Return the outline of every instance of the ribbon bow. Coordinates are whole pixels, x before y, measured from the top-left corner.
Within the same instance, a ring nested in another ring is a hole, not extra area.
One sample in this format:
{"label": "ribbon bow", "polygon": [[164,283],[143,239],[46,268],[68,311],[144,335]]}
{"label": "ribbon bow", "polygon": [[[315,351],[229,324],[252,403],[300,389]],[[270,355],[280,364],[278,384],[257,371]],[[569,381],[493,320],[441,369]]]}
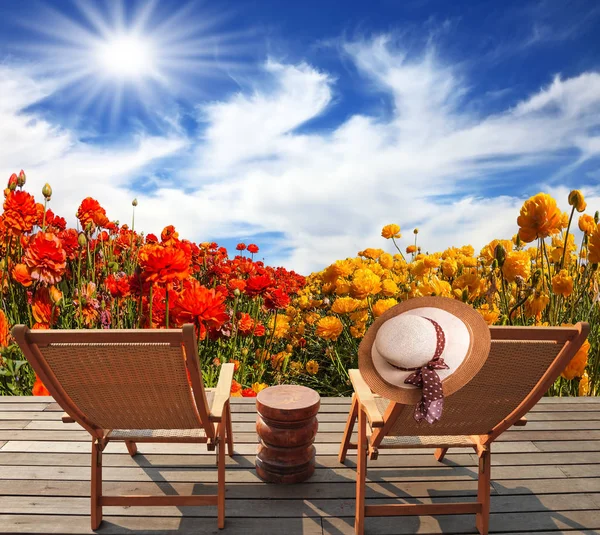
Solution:
{"label": "ribbon bow", "polygon": [[415,371],[407,377],[404,382],[422,388],[422,398],[415,408],[414,415],[415,420],[419,423],[425,419],[430,425],[440,419],[442,413],[444,397],[442,383],[440,378],[435,370],[442,369],[448,369],[449,367],[440,356],[443,352],[445,347],[445,335],[440,325],[430,318],[426,318],[432,323],[436,330],[437,340],[436,350],[432,359],[425,365],[421,367],[411,368],[399,368],[405,371]]}

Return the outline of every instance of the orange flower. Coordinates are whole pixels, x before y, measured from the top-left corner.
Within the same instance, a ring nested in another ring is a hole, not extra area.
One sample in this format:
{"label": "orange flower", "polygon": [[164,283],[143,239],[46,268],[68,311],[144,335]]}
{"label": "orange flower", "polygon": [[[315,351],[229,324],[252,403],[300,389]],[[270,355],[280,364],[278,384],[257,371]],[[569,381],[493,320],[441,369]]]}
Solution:
{"label": "orange flower", "polygon": [[173,246],[179,243],[178,239],[179,235],[176,231],[174,225],[170,225],[165,227],[161,233],[161,240],[164,245],[169,246]]}
{"label": "orange flower", "polygon": [[20,263],[20,264],[15,265],[12,271],[12,276],[14,280],[20,284],[25,287],[29,287],[33,283],[33,279],[31,277],[28,267],[24,264]]}
{"label": "orange flower", "polygon": [[508,282],[514,282],[517,276],[525,280],[529,278],[531,271],[531,260],[527,251],[511,251],[506,256],[504,264],[502,268],[502,273]]}
{"label": "orange flower", "polygon": [[44,326],[43,328],[47,328],[54,324],[59,314],[59,309],[53,305],[48,288],[44,286],[40,286],[35,293],[31,305],[32,314],[37,324]]}
{"label": "orange flower", "polygon": [[593,264],[600,262],[600,226],[596,226],[593,231],[589,236],[589,240],[588,245],[589,250],[588,261]]}
{"label": "orange flower", "polygon": [[174,306],[173,312],[177,322],[181,325],[188,323],[194,323],[199,330],[199,338],[204,340],[207,329],[216,330],[220,329],[224,322],[228,320],[229,316],[226,312],[225,296],[214,289],[209,289],[200,284],[196,279],[191,279],[185,285]]}
{"label": "orange flower", "polygon": [[30,232],[33,228],[37,221],[38,213],[34,197],[25,191],[20,190],[9,192],[4,202],[4,206],[3,222],[8,231],[15,235]]}
{"label": "orange flower", "polygon": [[587,214],[585,214],[579,217],[579,229],[587,235],[591,234],[594,230],[596,228],[596,224],[593,217]]}
{"label": "orange flower", "polygon": [[554,199],[549,194],[539,193],[526,201],[521,209],[517,222],[519,226],[519,236],[523,242],[531,242],[538,238],[544,238],[552,234],[559,232],[563,225],[563,214],[558,208]]}
{"label": "orange flower", "polygon": [[250,314],[244,312],[239,314],[238,319],[238,323],[237,325],[239,333],[244,336],[252,334],[254,327],[254,322]]}
{"label": "orange flower", "polygon": [[408,247],[407,245],[406,252],[408,254],[414,253],[417,251],[417,247],[414,245],[409,245]]}
{"label": "orange flower", "polygon": [[33,396],[50,396],[50,393],[36,374],[36,378],[33,387],[32,392]]}
{"label": "orange flower", "polygon": [[569,205],[573,206],[578,212],[582,212],[586,209],[587,205],[584,198],[583,194],[578,190],[572,190],[569,195],[568,198]]}
{"label": "orange flower", "polygon": [[140,249],[138,257],[140,266],[143,270],[143,274],[146,280],[153,283],[163,284],[172,282],[176,280],[185,280],[189,275],[189,271],[190,259],[181,248],[150,244],[146,244]]}
{"label": "orange flower", "polygon": [[552,288],[555,293],[567,297],[572,294],[573,290],[573,279],[568,273],[567,269],[563,269],[552,278]]}
{"label": "orange flower", "polygon": [[7,347],[9,339],[9,327],[7,318],[3,310],[0,309],[0,347]]}
{"label": "orange flower", "polygon": [[241,397],[241,393],[242,387],[240,383],[233,379],[230,392],[232,397]]}
{"label": "orange flower", "polygon": [[23,259],[25,264],[29,267],[31,278],[50,285],[55,284],[61,280],[66,268],[66,253],[62,247],[62,243],[55,234],[48,232],[38,232],[31,240]]}
{"label": "orange flower", "polygon": [[381,235],[383,237],[386,239],[396,238],[400,238],[401,236],[400,231],[400,227],[396,224],[388,224],[382,228]]}
{"label": "orange flower", "polygon": [[78,209],[76,216],[79,220],[83,229],[86,229],[89,225],[92,231],[97,226],[104,226],[108,223],[108,219],[106,216],[106,212],[96,200],[90,197],[86,197],[82,202]]}
{"label": "orange flower", "polygon": [[326,316],[318,321],[316,331],[316,335],[324,339],[329,340],[335,341],[343,331],[343,325],[341,321],[336,317],[332,316]]}
{"label": "orange flower", "polygon": [[588,354],[590,347],[590,343],[586,340],[569,363],[561,375],[566,379],[570,380],[576,377],[580,377],[584,374],[587,363]]}

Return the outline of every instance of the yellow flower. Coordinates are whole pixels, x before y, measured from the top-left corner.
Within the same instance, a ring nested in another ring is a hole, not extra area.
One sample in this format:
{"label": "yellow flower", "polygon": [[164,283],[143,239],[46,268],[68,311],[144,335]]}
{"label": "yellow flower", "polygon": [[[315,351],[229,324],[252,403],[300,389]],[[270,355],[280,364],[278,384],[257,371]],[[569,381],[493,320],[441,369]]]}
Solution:
{"label": "yellow flower", "polygon": [[591,234],[596,228],[596,224],[593,217],[587,214],[585,214],[579,217],[579,229],[587,235]]}
{"label": "yellow flower", "polygon": [[582,212],[586,209],[587,205],[584,198],[583,194],[578,190],[572,190],[569,195],[568,198],[569,205],[574,207],[578,212]]}
{"label": "yellow flower", "polygon": [[335,293],[338,295],[345,295],[349,293],[351,288],[350,284],[346,279],[338,278],[335,283]]}
{"label": "yellow flower", "polygon": [[384,296],[388,297],[395,296],[398,292],[398,287],[396,283],[392,280],[391,279],[387,279],[382,282],[382,292]]}
{"label": "yellow flower", "polygon": [[365,323],[369,320],[369,315],[367,310],[361,310],[350,314],[350,319],[355,323]]}
{"label": "yellow flower", "polygon": [[385,226],[382,229],[381,235],[386,239],[397,238],[401,238],[400,229],[399,225],[393,224],[389,224]]}
{"label": "yellow flower", "polygon": [[414,296],[431,296],[452,297],[452,288],[449,282],[439,279],[437,276],[433,276],[416,287],[416,292]]}
{"label": "yellow flower", "polygon": [[589,249],[588,260],[592,264],[600,262],[600,226],[597,225],[593,232],[589,235],[588,248]]}
{"label": "yellow flower", "polygon": [[422,278],[429,273],[430,269],[428,268],[423,260],[419,260],[410,264],[409,268],[412,275],[417,278]]}
{"label": "yellow flower", "polygon": [[458,270],[458,266],[456,261],[452,258],[446,258],[441,265],[441,269],[444,276],[448,278],[454,278]]}
{"label": "yellow flower", "polygon": [[379,258],[379,263],[383,268],[388,269],[392,268],[393,264],[394,264],[394,260],[392,255],[388,253],[383,253]]}
{"label": "yellow flower", "polygon": [[529,255],[526,251],[511,251],[506,256],[504,264],[502,268],[502,272],[507,281],[514,282],[517,276],[521,277],[526,280],[529,279],[531,271],[531,261]]}
{"label": "yellow flower", "polygon": [[490,305],[486,303],[476,310],[482,315],[482,316],[488,325],[492,325],[496,323],[499,317],[500,313],[499,309],[494,305],[490,306]]}
{"label": "yellow flower", "polygon": [[332,316],[326,316],[317,322],[316,335],[324,339],[329,340],[335,341],[343,331],[343,325],[341,321],[336,317]]}
{"label": "yellow flower", "polygon": [[303,364],[300,362],[296,361],[292,361],[291,363],[290,361],[290,369],[293,374],[298,374],[302,372],[304,368]]}
{"label": "yellow flower", "polygon": [[484,281],[475,273],[468,273],[462,275],[455,280],[452,285],[453,290],[458,291],[458,298],[466,288],[469,300],[474,300],[482,294],[484,290]]}
{"label": "yellow flower", "polygon": [[312,325],[320,318],[319,314],[315,312],[309,312],[311,313],[307,313],[304,317],[304,320],[307,324]]}
{"label": "yellow flower", "polygon": [[502,245],[507,254],[513,249],[513,242],[510,240],[504,240],[494,239],[487,245],[481,249],[479,256],[486,266],[488,266],[492,263],[495,258],[495,249],[497,245]]}
{"label": "yellow flower", "polygon": [[417,251],[417,247],[414,245],[408,245],[406,249],[406,253],[409,254],[415,253]]}
{"label": "yellow flower", "polygon": [[354,277],[351,286],[351,295],[356,298],[363,299],[370,295],[377,295],[381,290],[381,278],[368,269],[359,269],[354,273]]}
{"label": "yellow flower", "polygon": [[537,292],[530,296],[525,303],[525,312],[528,317],[534,317],[538,320],[540,318],[542,313],[548,304],[550,300],[549,296],[542,292]]}
{"label": "yellow flower", "polygon": [[544,238],[552,234],[559,232],[563,226],[563,214],[558,208],[554,199],[549,194],[539,193],[526,201],[521,209],[517,222],[519,226],[519,236],[523,242],[531,242],[538,238]]}
{"label": "yellow flower", "polygon": [[590,343],[586,340],[569,363],[561,375],[566,379],[570,380],[576,377],[580,377],[584,374],[587,363],[588,354],[590,347]]}
{"label": "yellow flower", "polygon": [[384,252],[382,249],[368,248],[364,250],[359,252],[358,255],[361,256],[374,260],[377,260]]}
{"label": "yellow flower", "polygon": [[346,314],[354,311],[360,306],[360,301],[357,300],[351,297],[338,297],[334,302],[331,308],[331,312],[338,314]]}
{"label": "yellow flower", "polygon": [[273,332],[274,337],[279,339],[285,337],[289,330],[289,318],[283,314],[279,314],[276,318],[274,317],[270,320],[269,327]]}
{"label": "yellow flower", "polygon": [[266,388],[267,388],[268,385],[265,383],[261,383],[255,382],[254,384],[253,382],[252,388],[257,394]]}
{"label": "yellow flower", "polygon": [[360,339],[364,337],[366,330],[366,325],[362,323],[360,323],[350,327],[350,333],[352,337]]}
{"label": "yellow flower", "polygon": [[589,394],[589,377],[586,371],[584,373],[581,377],[579,384],[578,391],[578,395],[581,396],[588,396]]}
{"label": "yellow flower", "polygon": [[395,298],[389,298],[387,299],[381,299],[377,301],[377,302],[373,304],[372,309],[374,317],[378,317],[382,315],[385,311],[399,303]]}
{"label": "yellow flower", "polygon": [[464,267],[470,268],[471,267],[477,267],[478,263],[476,258],[474,257],[465,257],[463,256],[460,261]]}
{"label": "yellow flower", "polygon": [[563,269],[552,278],[552,288],[555,293],[567,297],[572,294],[573,290],[573,279],[568,273],[567,269]]}
{"label": "yellow flower", "polygon": [[310,374],[315,376],[318,372],[319,368],[319,364],[314,360],[309,360],[306,364],[306,371]]}

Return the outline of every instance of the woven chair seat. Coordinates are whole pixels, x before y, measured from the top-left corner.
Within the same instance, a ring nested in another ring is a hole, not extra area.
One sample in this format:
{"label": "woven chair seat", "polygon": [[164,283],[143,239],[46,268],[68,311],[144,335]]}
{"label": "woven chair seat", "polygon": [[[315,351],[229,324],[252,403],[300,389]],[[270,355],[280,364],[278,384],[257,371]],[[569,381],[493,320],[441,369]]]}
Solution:
{"label": "woven chair seat", "polygon": [[474,447],[474,442],[469,436],[455,435],[431,436],[387,436],[381,441],[380,448],[417,448],[421,447],[425,448],[438,447]]}
{"label": "woven chair seat", "polygon": [[146,429],[119,429],[117,430],[112,430],[107,434],[107,438],[123,440],[136,440],[147,438],[195,438],[202,439],[207,437],[204,429]]}

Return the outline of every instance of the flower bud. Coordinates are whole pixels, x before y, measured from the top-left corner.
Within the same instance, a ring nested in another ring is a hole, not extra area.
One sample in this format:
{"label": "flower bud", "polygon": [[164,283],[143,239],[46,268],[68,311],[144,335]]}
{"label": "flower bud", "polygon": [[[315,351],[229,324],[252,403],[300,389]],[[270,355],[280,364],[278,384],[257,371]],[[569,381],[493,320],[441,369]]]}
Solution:
{"label": "flower bud", "polygon": [[569,195],[568,198],[569,205],[574,207],[578,212],[583,212],[587,205],[585,201],[582,193],[578,190],[572,190]]}
{"label": "flower bud", "polygon": [[233,294],[237,297],[239,297],[241,294],[240,290],[238,289],[240,288],[236,288],[233,290]]}
{"label": "flower bud", "polygon": [[245,357],[248,355],[248,348],[245,347],[241,349],[241,355]]}
{"label": "flower bud", "polygon": [[119,267],[117,262],[112,261],[108,263],[108,266],[109,270],[115,273],[118,271]]}
{"label": "flower bud", "polygon": [[468,290],[465,288],[462,293],[462,301],[466,303],[468,300]]}
{"label": "flower bud", "polygon": [[492,269],[494,270],[498,268],[498,260],[496,259],[495,258],[492,262]]}
{"label": "flower bud", "polygon": [[87,241],[86,237],[84,233],[80,233],[78,237],[78,243],[80,247],[85,247],[87,243]]}
{"label": "flower bud", "polygon": [[17,175],[13,173],[10,177],[8,182],[7,189],[11,191],[14,191],[17,187],[18,183],[18,179]]}
{"label": "flower bud", "polygon": [[600,212],[598,211],[596,211],[594,215],[594,221],[597,225],[600,219]]}
{"label": "flower bud", "polygon": [[51,186],[47,183],[43,186],[42,191],[42,193],[46,200],[50,200],[52,194],[52,190]]}
{"label": "flower bud", "polygon": [[23,187],[25,185],[26,181],[26,176],[23,170],[21,170],[17,179],[17,183],[19,187]]}
{"label": "flower bud", "polygon": [[413,232],[415,235],[418,234],[419,230],[420,229],[416,228],[413,230]]}
{"label": "flower bud", "polygon": [[135,207],[139,204],[138,203],[137,198],[134,198],[132,202],[132,206]]}
{"label": "flower bud", "polygon": [[519,234],[517,234],[516,237],[515,244],[518,249],[521,245],[521,239]]}
{"label": "flower bud", "polygon": [[494,256],[495,258],[498,262],[499,267],[502,267],[506,259],[506,251],[502,244],[497,244],[494,250]]}

